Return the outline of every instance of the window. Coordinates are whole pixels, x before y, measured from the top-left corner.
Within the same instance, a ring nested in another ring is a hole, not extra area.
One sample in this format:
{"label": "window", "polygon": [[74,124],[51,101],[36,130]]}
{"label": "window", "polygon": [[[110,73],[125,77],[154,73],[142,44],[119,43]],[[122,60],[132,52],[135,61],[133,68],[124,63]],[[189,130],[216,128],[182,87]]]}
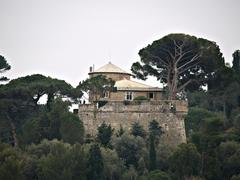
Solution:
{"label": "window", "polygon": [[154,92],[149,92],[148,96],[150,100],[153,99],[154,99]]}
{"label": "window", "polygon": [[131,101],[133,98],[133,92],[126,92],[125,96],[125,100]]}
{"label": "window", "polygon": [[107,91],[105,91],[103,95],[103,98],[109,98],[109,92]]}

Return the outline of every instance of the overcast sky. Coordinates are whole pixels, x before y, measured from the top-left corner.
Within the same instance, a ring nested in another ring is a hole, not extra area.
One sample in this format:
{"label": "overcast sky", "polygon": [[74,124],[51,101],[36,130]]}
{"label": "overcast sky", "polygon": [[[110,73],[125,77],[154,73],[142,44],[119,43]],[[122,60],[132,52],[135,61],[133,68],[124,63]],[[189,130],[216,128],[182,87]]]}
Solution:
{"label": "overcast sky", "polygon": [[152,42],[170,33],[185,33],[205,38],[217,42],[223,52],[226,62],[232,62],[232,54],[236,49],[240,49],[240,0],[8,0],[7,0],[0,0],[0,54],[4,56],[13,68],[7,74],[10,78],[39,73],[56,78],[63,79],[75,86],[82,80],[86,78],[90,67],[93,63],[97,68],[111,61],[112,63],[121,67],[126,70],[130,69],[132,63],[139,60],[138,53],[139,50]]}

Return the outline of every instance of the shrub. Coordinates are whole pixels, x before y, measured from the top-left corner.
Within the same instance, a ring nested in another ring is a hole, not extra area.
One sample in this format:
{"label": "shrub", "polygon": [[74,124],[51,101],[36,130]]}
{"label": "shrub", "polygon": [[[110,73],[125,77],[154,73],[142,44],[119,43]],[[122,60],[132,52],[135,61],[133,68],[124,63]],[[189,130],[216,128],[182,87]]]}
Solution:
{"label": "shrub", "polygon": [[149,100],[147,97],[143,96],[138,96],[134,98],[134,101],[144,101]]}

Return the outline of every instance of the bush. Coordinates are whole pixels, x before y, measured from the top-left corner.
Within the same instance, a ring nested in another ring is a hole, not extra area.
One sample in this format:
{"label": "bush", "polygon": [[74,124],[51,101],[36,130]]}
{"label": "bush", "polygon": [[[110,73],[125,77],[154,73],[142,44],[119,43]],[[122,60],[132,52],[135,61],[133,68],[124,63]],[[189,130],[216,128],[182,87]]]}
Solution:
{"label": "bush", "polygon": [[201,161],[201,156],[197,150],[196,146],[193,144],[192,144],[188,143],[190,144],[180,144],[170,158],[170,168],[175,175],[181,178],[185,177],[189,177],[199,175],[200,171]]}
{"label": "bush", "polygon": [[109,102],[107,101],[98,101],[98,108],[100,108],[104,106]]}
{"label": "bush", "polygon": [[0,179],[3,180],[24,179],[22,172],[22,161],[17,151],[9,145],[5,144],[2,144],[0,141]]}
{"label": "bush", "polygon": [[130,101],[124,100],[123,103],[125,106],[130,105]]}
{"label": "bush", "polygon": [[170,176],[166,173],[162,171],[156,170],[155,171],[151,171],[147,176],[144,176],[140,177],[140,180],[171,180]]}
{"label": "bush", "polygon": [[149,100],[147,97],[143,96],[138,96],[134,98],[134,101],[145,101]]}

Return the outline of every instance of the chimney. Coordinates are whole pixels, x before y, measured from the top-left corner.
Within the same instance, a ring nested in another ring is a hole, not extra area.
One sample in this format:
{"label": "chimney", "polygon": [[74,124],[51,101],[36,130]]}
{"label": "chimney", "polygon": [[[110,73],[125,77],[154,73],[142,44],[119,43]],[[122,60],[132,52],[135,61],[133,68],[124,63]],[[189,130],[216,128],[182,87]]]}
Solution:
{"label": "chimney", "polygon": [[93,67],[91,65],[89,69],[90,73],[93,72]]}

